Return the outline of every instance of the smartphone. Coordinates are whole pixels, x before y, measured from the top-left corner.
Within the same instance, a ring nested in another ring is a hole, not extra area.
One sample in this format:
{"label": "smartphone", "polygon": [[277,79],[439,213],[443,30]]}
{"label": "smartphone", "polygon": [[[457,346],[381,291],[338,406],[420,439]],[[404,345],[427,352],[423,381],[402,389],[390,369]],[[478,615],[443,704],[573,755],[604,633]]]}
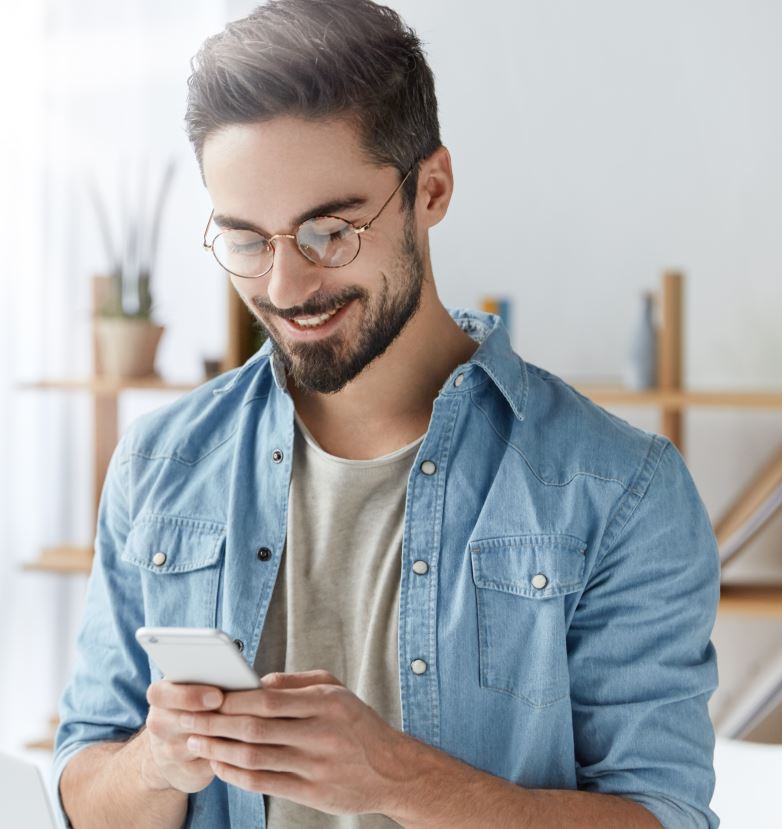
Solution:
{"label": "smartphone", "polygon": [[249,690],[261,687],[261,682],[257,674],[242,656],[231,638],[223,630],[207,628],[141,627],[136,632],[136,638],[166,679],[172,682],[215,686],[225,690]]}

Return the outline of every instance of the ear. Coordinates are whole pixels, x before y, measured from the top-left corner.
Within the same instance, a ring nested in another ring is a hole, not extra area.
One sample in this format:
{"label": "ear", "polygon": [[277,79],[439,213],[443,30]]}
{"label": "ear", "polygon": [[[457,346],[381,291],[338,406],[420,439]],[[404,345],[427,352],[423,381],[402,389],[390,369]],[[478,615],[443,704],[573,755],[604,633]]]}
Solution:
{"label": "ear", "polygon": [[427,229],[435,225],[446,215],[453,190],[453,178],[450,153],[444,145],[440,145],[433,153],[421,162],[418,176],[416,202],[416,213],[417,221],[421,229]]}

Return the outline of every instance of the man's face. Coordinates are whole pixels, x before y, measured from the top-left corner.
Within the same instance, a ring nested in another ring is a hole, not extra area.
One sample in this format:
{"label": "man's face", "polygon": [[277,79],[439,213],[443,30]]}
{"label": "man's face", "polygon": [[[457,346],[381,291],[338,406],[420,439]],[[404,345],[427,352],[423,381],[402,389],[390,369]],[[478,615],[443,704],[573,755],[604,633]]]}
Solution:
{"label": "man's face", "polygon": [[[400,189],[361,239],[361,249],[354,262],[339,268],[324,268],[307,260],[289,237],[274,240],[274,266],[264,277],[252,278],[231,277],[234,287],[279,349],[291,380],[302,390],[324,393],[338,392],[390,346],[419,307],[425,269],[417,241],[413,214],[403,210]],[[353,127],[345,120],[314,122],[284,116],[265,123],[230,126],[208,137],[203,152],[204,177],[215,209],[215,217],[231,217],[269,237],[278,233],[295,233],[295,220],[325,204],[356,200],[357,204],[319,211],[342,217],[355,226],[361,226],[375,215],[399,183],[401,175],[391,167],[378,167],[365,160]],[[235,224],[225,220],[211,226],[209,238]],[[312,325],[313,318],[340,309],[322,324]],[[295,322],[309,318],[310,325]]]}

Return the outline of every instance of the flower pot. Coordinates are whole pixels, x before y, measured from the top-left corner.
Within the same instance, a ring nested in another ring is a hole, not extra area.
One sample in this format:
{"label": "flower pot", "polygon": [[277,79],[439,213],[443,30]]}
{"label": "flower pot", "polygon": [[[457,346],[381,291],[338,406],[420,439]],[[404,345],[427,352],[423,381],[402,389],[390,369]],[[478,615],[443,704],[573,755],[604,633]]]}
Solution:
{"label": "flower pot", "polygon": [[99,363],[104,375],[114,377],[140,377],[153,375],[156,352],[164,327],[152,323],[146,320],[120,317],[99,317],[95,320],[97,343],[100,355]]}

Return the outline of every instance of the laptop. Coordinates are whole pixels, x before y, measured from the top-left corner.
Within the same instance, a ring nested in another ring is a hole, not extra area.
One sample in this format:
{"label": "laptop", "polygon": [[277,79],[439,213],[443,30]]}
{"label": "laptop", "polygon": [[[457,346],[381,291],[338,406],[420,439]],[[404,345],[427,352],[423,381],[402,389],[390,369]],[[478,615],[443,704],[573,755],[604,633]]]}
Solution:
{"label": "laptop", "polygon": [[43,776],[37,766],[11,755],[0,753],[0,802],[3,816],[2,826],[29,829],[57,829]]}

